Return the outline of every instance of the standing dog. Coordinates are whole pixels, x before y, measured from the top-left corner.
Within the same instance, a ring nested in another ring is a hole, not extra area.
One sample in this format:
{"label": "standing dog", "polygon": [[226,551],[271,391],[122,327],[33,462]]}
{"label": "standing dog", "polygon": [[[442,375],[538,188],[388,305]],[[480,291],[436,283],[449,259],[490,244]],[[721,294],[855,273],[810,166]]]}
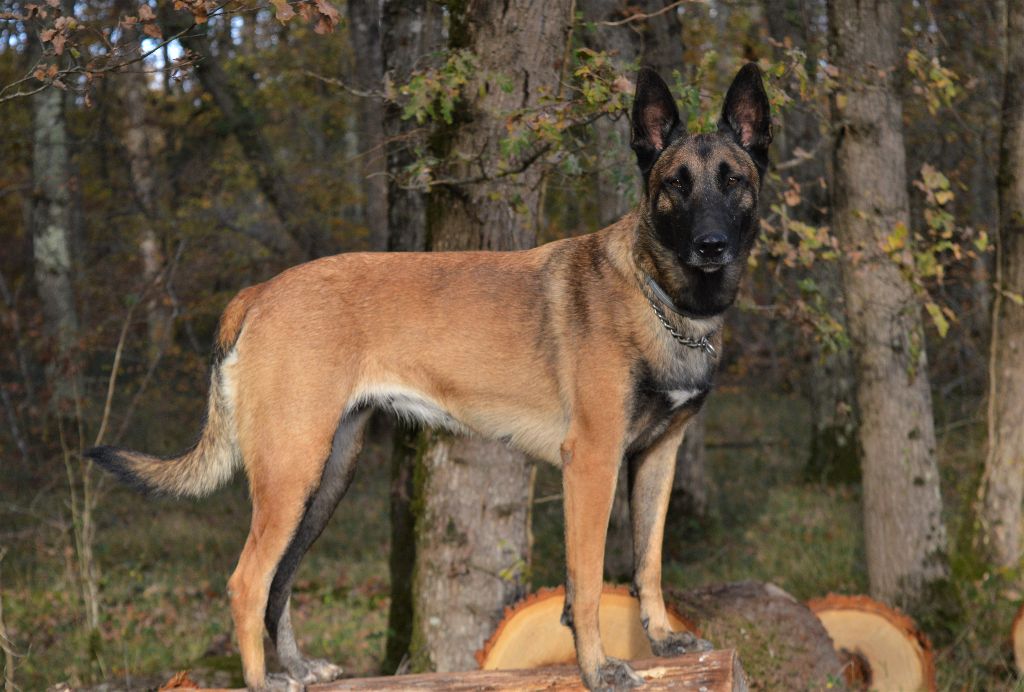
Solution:
{"label": "standing dog", "polygon": [[[205,426],[197,443],[180,457],[165,459],[109,447],[91,449],[88,456],[126,481],[148,491],[197,496],[211,492],[244,466],[249,480],[253,505],[250,534],[228,587],[246,684],[254,690],[332,680],[341,670],[327,662],[305,659],[297,649],[288,610],[292,581],[300,559],[321,532],[351,480],[364,422],[373,408],[390,409],[434,426],[506,439],[521,450],[562,467],[568,580],[563,622],[573,630],[582,679],[591,690],[643,684],[627,664],[604,655],[597,621],[606,530],[620,463],[629,463],[636,587],[643,625],[656,655],[671,655],[710,646],[669,628],[661,588],[661,543],[676,454],[686,425],[707,396],[718,361],[723,313],[733,302],[758,230],[758,197],[772,135],[769,106],[758,67],[750,63],[740,70],[727,93],[717,133],[687,135],[666,83],[651,69],[639,72],[632,115],[632,142],[644,183],[643,201],[628,216],[599,232],[520,252],[348,254],[311,261],[238,293],[221,317]],[[289,675],[266,676],[262,643],[267,630]]]}

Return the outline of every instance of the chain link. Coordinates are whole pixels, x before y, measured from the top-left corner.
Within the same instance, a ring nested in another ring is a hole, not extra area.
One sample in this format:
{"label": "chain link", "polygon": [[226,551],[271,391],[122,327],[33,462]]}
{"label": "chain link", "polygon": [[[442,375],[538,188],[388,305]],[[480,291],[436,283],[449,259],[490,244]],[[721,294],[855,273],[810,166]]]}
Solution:
{"label": "chain link", "polygon": [[660,322],[675,340],[679,343],[690,348],[703,350],[707,355],[714,356],[718,354],[706,335],[698,339],[688,337],[682,334],[668,321],[662,308],[655,303],[649,296],[648,301]]}

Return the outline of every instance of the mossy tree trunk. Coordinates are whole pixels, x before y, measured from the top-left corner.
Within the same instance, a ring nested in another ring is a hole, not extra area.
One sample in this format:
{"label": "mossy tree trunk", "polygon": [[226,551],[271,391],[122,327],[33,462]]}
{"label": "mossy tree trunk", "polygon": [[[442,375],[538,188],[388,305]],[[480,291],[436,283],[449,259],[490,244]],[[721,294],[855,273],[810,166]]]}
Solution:
{"label": "mossy tree trunk", "polygon": [[901,63],[897,40],[900,34],[899,3],[829,0],[829,16],[832,59],[838,69],[838,87],[833,99],[834,151],[833,213],[835,230],[841,246],[844,291],[857,380],[867,562],[872,595],[894,605],[917,606],[928,585],[946,576],[946,533],[942,518],[932,407],[920,303],[900,265],[881,249],[899,226],[910,227],[901,104],[894,85]]}
{"label": "mossy tree trunk", "polygon": [[[413,585],[414,621],[412,648],[414,669],[445,671],[474,669],[474,652],[480,648],[500,618],[504,607],[522,595],[526,586],[529,551],[529,524],[533,469],[525,456],[496,442],[436,434],[427,446],[416,469],[416,558]],[[446,163],[443,175],[448,180],[476,179],[480,182],[436,186],[429,195],[428,244],[432,251],[524,249],[535,244],[541,203],[542,171],[534,166],[517,175],[497,175],[502,154],[500,144],[507,135],[505,113],[540,105],[545,95],[557,95],[571,18],[570,3],[511,0],[505,3],[449,2],[449,48],[471,51],[479,61],[473,85],[465,92],[470,101],[461,105],[452,126],[441,128],[434,138],[435,154]]]}
{"label": "mossy tree trunk", "polygon": [[1001,567],[1017,567],[1022,556],[1022,502],[1024,498],[1024,301],[1024,126],[1024,7],[1024,0],[1010,0],[1006,3],[1007,57],[1002,115],[1002,127],[998,184],[1000,218],[992,325],[989,383],[988,448],[981,491],[981,515],[983,540],[987,553],[994,564]]}

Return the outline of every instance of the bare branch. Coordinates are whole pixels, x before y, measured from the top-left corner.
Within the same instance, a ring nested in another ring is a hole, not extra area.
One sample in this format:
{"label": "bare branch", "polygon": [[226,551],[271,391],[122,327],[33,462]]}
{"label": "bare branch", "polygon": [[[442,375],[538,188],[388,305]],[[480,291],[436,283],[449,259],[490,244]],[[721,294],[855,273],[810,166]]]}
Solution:
{"label": "bare branch", "polygon": [[671,11],[685,4],[695,2],[704,3],[708,0],[678,0],[652,13],[635,13],[630,15],[622,20],[597,22],[600,25],[614,27],[628,24],[653,18]]}

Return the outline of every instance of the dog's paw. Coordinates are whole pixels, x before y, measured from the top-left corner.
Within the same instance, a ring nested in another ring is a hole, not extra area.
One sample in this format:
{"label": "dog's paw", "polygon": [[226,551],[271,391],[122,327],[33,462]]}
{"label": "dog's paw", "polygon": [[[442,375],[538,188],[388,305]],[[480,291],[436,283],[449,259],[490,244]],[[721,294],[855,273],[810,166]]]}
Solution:
{"label": "dog's paw", "polygon": [[258,692],[305,692],[306,686],[304,682],[286,674],[268,674],[262,687],[257,688]]}
{"label": "dog's paw", "polygon": [[585,673],[583,679],[585,686],[593,692],[614,692],[642,686],[644,682],[642,678],[634,672],[626,662],[614,658],[608,657],[605,662],[589,675]]}
{"label": "dog's paw", "polygon": [[322,659],[303,659],[288,669],[291,675],[306,685],[318,683],[330,682],[339,678],[343,675],[343,669],[339,666]]}
{"label": "dog's paw", "polygon": [[686,653],[711,651],[714,647],[710,642],[696,637],[688,632],[674,632],[660,640],[651,640],[651,650],[657,656],[662,657],[682,655]]}

